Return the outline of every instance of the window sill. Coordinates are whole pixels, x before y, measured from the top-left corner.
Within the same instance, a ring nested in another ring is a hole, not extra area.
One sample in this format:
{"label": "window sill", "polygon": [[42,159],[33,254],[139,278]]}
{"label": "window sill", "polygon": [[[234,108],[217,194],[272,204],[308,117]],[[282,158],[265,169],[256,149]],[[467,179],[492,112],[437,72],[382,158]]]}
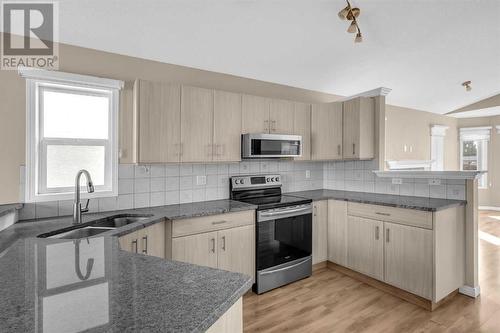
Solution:
{"label": "window sill", "polygon": [[[44,202],[57,201],[70,200],[74,200],[75,194],[74,192],[67,192],[69,193],[46,194],[41,195],[37,195],[31,198],[27,198],[25,202],[28,203]],[[88,193],[84,190],[82,190],[81,195],[82,200],[99,198],[108,197],[114,197],[118,196],[117,191],[99,191],[92,193]]]}

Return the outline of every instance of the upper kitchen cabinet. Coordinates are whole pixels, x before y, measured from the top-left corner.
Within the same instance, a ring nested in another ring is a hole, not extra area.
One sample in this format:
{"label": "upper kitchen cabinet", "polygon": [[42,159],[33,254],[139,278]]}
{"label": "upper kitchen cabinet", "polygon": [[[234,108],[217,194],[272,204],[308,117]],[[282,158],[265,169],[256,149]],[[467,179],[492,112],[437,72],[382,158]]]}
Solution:
{"label": "upper kitchen cabinet", "polygon": [[293,119],[294,121],[293,134],[302,136],[302,156],[294,159],[297,160],[311,160],[311,105],[303,103],[296,102],[294,105],[294,115]]}
{"label": "upper kitchen cabinet", "polygon": [[290,101],[274,99],[272,99],[270,104],[269,121],[269,133],[276,134],[294,134],[294,103]]}
{"label": "upper kitchen cabinet", "polygon": [[365,97],[358,97],[343,103],[344,114],[343,115],[343,155],[344,159],[373,159],[375,147],[375,107],[373,98]]}
{"label": "upper kitchen cabinet", "polygon": [[215,90],[214,93],[214,113],[213,146],[213,161],[220,161],[229,162],[241,160],[241,144],[242,118],[242,96],[239,94]]}
{"label": "upper kitchen cabinet", "polygon": [[256,96],[246,95],[242,95],[242,133],[269,133],[270,128],[269,119],[270,105],[270,101],[268,98]]}
{"label": "upper kitchen cabinet", "polygon": [[341,102],[332,102],[334,103],[320,104],[313,104],[311,118],[311,160],[331,160],[342,159],[342,143],[343,123],[342,121],[343,115]]}
{"label": "upper kitchen cabinet", "polygon": [[181,162],[201,162],[212,161],[213,149],[213,126],[214,104],[214,90],[195,87],[183,86],[181,100]]}
{"label": "upper kitchen cabinet", "polygon": [[134,88],[136,115],[137,119],[138,163],[154,163],[179,162],[180,154],[180,115],[181,109],[180,105],[181,89],[179,85],[165,83],[136,80]]}

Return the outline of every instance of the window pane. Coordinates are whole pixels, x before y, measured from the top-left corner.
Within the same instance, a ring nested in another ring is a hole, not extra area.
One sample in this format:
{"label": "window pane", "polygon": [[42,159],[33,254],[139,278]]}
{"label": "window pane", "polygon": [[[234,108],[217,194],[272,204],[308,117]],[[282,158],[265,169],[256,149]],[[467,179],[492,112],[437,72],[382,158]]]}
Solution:
{"label": "window pane", "polygon": [[108,123],[109,101],[109,97],[83,95],[69,92],[59,92],[42,90],[43,96],[43,103],[42,108],[44,125],[44,136],[52,138],[76,138],[99,139],[108,139]]}
{"label": "window pane", "polygon": [[74,182],[76,174],[80,169],[87,169],[91,175],[94,185],[104,185],[105,167],[105,146],[89,146],[67,145],[49,145],[47,148],[47,188],[62,187],[67,187],[74,186]]}

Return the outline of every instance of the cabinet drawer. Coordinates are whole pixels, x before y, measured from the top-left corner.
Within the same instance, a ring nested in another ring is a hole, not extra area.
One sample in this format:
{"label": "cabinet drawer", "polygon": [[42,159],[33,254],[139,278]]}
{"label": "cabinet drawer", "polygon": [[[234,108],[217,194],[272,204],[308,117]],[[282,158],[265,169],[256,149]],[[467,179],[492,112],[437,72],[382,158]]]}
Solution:
{"label": "cabinet drawer", "polygon": [[174,220],[172,223],[172,237],[177,237],[206,232],[231,228],[241,226],[255,224],[255,211],[251,210],[252,211],[245,211],[209,216],[186,219],[178,220]]}
{"label": "cabinet drawer", "polygon": [[433,213],[424,211],[409,209],[390,207],[378,205],[364,204],[348,202],[348,215],[357,216],[379,220],[395,222],[400,224],[414,226],[429,229],[433,229],[432,214]]}

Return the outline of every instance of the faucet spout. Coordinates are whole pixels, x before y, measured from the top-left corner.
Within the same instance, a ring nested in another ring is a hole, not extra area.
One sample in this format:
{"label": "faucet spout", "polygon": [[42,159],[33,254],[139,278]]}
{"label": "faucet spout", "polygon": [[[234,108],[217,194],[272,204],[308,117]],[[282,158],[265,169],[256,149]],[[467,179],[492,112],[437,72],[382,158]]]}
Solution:
{"label": "faucet spout", "polygon": [[93,182],[89,172],[84,169],[77,171],[75,179],[75,198],[73,208],[73,224],[81,224],[81,214],[88,211],[88,207],[89,199],[87,202],[86,207],[82,209],[81,205],[80,196],[80,179],[82,174],[84,174],[86,178],[87,182],[87,193],[93,193],[95,189],[94,188]]}

